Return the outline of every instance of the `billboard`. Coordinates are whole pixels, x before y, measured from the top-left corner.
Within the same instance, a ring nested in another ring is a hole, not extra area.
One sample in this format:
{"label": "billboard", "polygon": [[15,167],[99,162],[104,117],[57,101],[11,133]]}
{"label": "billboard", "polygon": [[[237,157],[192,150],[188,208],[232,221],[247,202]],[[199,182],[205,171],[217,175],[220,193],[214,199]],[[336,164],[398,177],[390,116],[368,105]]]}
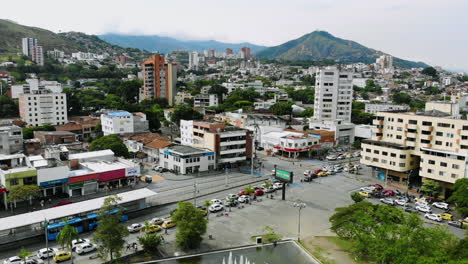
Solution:
{"label": "billboard", "polygon": [[284,182],[292,182],[292,179],[293,173],[291,172],[279,169],[276,169],[275,178],[276,178]]}

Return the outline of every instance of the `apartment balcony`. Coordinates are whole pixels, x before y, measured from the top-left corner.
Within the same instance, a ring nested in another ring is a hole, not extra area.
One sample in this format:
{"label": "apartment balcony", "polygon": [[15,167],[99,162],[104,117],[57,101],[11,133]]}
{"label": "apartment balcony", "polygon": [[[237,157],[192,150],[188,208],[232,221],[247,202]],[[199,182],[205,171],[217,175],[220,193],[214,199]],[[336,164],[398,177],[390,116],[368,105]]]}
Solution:
{"label": "apartment balcony", "polygon": [[415,141],[410,141],[406,140],[405,143],[405,145],[411,147],[415,147],[416,144]]}
{"label": "apartment balcony", "polygon": [[432,126],[422,125],[421,128],[421,130],[426,131],[432,132],[434,129],[434,127]]}
{"label": "apartment balcony", "polygon": [[383,122],[385,121],[381,120],[374,119],[373,121],[373,125],[382,125],[385,123]]}
{"label": "apartment balcony", "polygon": [[412,129],[416,130],[417,129],[417,125],[415,124],[406,124],[405,128],[406,127],[408,129]]}
{"label": "apartment balcony", "polygon": [[461,142],[460,139],[457,139],[456,142],[457,145],[460,145]]}
{"label": "apartment balcony", "polygon": [[381,136],[377,136],[376,139],[377,141],[381,141],[383,137]]}
{"label": "apartment balcony", "polygon": [[244,157],[239,157],[227,158],[223,158],[219,159],[219,163],[234,163],[239,161],[243,161],[246,160],[246,156],[242,156]]}
{"label": "apartment balcony", "polygon": [[406,132],[406,137],[412,138],[416,138],[416,133],[408,132]]}
{"label": "apartment balcony", "polygon": [[381,133],[383,133],[383,129],[381,128],[375,128],[374,131],[376,134]]}
{"label": "apartment balcony", "polygon": [[233,141],[228,141],[220,142],[220,146],[224,146],[237,145],[246,144],[246,140],[237,140]]}
{"label": "apartment balcony", "polygon": [[432,137],[434,136],[430,135],[421,134],[420,137],[420,139],[425,140],[431,140],[434,138]]}
{"label": "apartment balcony", "polygon": [[432,146],[432,144],[428,143],[421,143],[421,147],[424,148],[431,148]]}
{"label": "apartment balcony", "polygon": [[460,135],[464,136],[468,136],[468,130],[461,130],[460,133]]}
{"label": "apartment balcony", "polygon": [[220,150],[220,154],[222,155],[227,154],[239,153],[243,153],[246,152],[246,148],[240,148],[238,149],[232,149],[224,150]]}

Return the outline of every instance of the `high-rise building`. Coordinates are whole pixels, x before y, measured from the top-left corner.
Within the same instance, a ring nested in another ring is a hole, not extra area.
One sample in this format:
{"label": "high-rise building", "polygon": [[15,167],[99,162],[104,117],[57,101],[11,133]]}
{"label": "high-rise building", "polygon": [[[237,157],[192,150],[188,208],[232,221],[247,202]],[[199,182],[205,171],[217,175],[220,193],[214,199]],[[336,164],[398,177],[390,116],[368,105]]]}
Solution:
{"label": "high-rise building", "polygon": [[19,95],[19,107],[21,119],[30,126],[41,126],[45,124],[60,125],[64,124],[68,122],[67,109],[67,103],[66,94],[62,93],[53,93],[48,90],[38,91],[34,93],[24,93]]}
{"label": "high-rise building", "polygon": [[169,105],[173,105],[176,92],[177,72],[175,64],[171,63],[166,63],[164,56],[157,54],[153,55],[142,63],[143,79],[143,86],[140,91],[140,100],[151,98],[166,98]]}
{"label": "high-rise building", "polygon": [[351,117],[353,93],[353,88],[352,84],[353,76],[351,72],[342,72],[336,67],[325,67],[327,68],[317,70],[315,92],[314,115],[314,119],[322,121],[329,120],[342,120],[346,122],[351,122]]}
{"label": "high-rise building", "polygon": [[214,58],[215,56],[215,50],[213,49],[209,49],[208,52],[208,57],[210,58]]}
{"label": "high-rise building", "polygon": [[189,69],[196,69],[198,67],[199,63],[199,61],[198,52],[194,51],[189,53]]}
{"label": "high-rise building", "polygon": [[44,61],[43,50],[42,46],[34,46],[32,52],[32,61],[39,65],[43,66],[44,65]]}
{"label": "high-rise building", "polygon": [[230,48],[226,48],[226,52],[225,50],[226,55],[230,55],[233,54],[233,50]]}
{"label": "high-rise building", "polygon": [[379,66],[380,70],[385,71],[393,70],[393,57],[389,55],[383,55],[378,58],[377,58],[376,62]]}
{"label": "high-rise building", "polygon": [[32,56],[33,52],[33,47],[37,46],[38,44],[38,40],[33,38],[23,38],[22,41],[22,51],[23,55],[28,56]]}
{"label": "high-rise building", "polygon": [[251,52],[249,47],[242,47],[241,50],[244,59],[250,59],[251,57]]}

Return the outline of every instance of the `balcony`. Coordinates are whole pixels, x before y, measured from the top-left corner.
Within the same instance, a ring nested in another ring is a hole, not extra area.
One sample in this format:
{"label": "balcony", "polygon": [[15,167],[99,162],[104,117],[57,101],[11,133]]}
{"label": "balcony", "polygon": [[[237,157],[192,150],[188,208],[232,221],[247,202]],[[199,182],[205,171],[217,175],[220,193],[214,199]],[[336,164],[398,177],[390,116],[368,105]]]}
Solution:
{"label": "balcony", "polygon": [[421,134],[420,137],[420,139],[425,140],[431,140],[434,138],[432,137],[434,136],[430,135]]}
{"label": "balcony", "polygon": [[415,124],[406,124],[406,128],[408,129],[412,129],[416,130],[417,129],[417,125]]}
{"label": "balcony", "polygon": [[232,149],[224,150],[220,150],[220,154],[222,155],[227,154],[238,153],[242,153],[246,152],[246,148],[239,148],[237,149]]}
{"label": "balcony", "polygon": [[385,121],[381,120],[374,119],[373,121],[373,125],[382,125],[385,123],[383,122]]}
{"label": "balcony", "polygon": [[220,146],[224,146],[237,145],[246,144],[246,140],[233,140],[235,141],[230,141],[220,142]]}
{"label": "balcony", "polygon": [[434,129],[434,127],[432,126],[423,125],[422,127],[421,125],[421,130],[432,132]]}
{"label": "balcony", "polygon": [[223,158],[219,160],[219,163],[234,163],[238,161],[242,161],[246,160],[246,158],[244,155],[243,157],[239,157],[227,158]]}
{"label": "balcony", "polygon": [[416,138],[416,133],[408,132],[406,132],[406,137],[412,138]]}
{"label": "balcony", "polygon": [[421,143],[421,147],[424,148],[431,148],[432,146],[432,144],[428,143]]}
{"label": "balcony", "polygon": [[377,136],[376,139],[377,141],[381,141],[383,137],[381,136]]}
{"label": "balcony", "polygon": [[415,141],[408,141],[408,139],[405,143],[405,145],[411,147],[415,147]]}
{"label": "balcony", "polygon": [[379,134],[383,133],[383,129],[381,128],[376,128],[375,127],[374,132],[377,134],[381,133]]}

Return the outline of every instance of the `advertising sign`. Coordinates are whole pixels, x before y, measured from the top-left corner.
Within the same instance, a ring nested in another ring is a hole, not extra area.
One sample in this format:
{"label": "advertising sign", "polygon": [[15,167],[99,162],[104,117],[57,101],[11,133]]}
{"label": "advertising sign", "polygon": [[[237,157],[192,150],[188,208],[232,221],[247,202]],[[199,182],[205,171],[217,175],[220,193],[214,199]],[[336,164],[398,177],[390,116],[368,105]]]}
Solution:
{"label": "advertising sign", "polygon": [[293,173],[291,172],[279,169],[276,169],[276,171],[275,178],[276,178],[283,182],[292,182],[292,179]]}

